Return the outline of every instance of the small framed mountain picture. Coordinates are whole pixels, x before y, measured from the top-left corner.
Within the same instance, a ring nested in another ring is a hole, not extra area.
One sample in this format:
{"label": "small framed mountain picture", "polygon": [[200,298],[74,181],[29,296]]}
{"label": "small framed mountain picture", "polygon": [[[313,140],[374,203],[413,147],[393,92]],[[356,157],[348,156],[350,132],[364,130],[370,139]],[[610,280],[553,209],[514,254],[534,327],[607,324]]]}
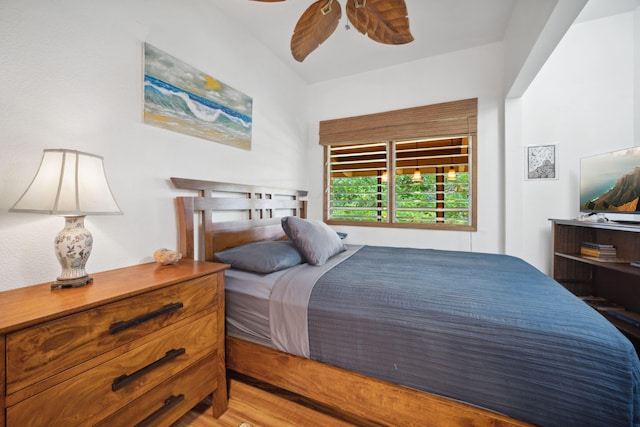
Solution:
{"label": "small framed mountain picture", "polygon": [[557,145],[554,144],[550,145],[542,145],[526,146],[526,179],[531,180],[558,179],[557,162]]}

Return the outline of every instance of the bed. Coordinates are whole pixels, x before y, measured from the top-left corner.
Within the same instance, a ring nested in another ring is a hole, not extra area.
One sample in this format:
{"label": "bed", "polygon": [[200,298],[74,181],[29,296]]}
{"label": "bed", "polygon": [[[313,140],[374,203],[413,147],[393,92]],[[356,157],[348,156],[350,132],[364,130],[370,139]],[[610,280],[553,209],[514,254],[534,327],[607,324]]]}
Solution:
{"label": "bed", "polygon": [[[176,197],[180,251],[188,258],[231,261],[233,266],[226,274],[227,369],[287,390],[379,425],[568,426],[604,425],[609,426],[640,425],[640,361],[631,343],[600,315],[547,276],[518,258],[503,255],[420,249],[349,245],[321,222],[306,220],[306,191],[172,178],[175,188],[197,194]],[[246,250],[259,247],[270,254],[264,258]],[[274,267],[273,258],[287,261]]]}

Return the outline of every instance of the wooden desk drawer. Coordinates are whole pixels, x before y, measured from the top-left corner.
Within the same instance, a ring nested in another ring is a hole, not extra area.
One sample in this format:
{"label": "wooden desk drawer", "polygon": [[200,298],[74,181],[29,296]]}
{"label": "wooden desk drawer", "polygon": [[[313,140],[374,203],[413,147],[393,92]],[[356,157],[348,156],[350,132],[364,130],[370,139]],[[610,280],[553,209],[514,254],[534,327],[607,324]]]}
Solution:
{"label": "wooden desk drawer", "polygon": [[217,387],[215,367],[216,355],[212,355],[206,357],[194,365],[188,368],[176,376],[171,378],[120,410],[96,424],[90,424],[96,427],[129,426],[169,426],[201,401]]}
{"label": "wooden desk drawer", "polygon": [[95,417],[101,413],[116,411],[194,363],[208,354],[217,354],[215,348],[217,328],[216,313],[212,313],[187,324],[96,367],[7,408],[6,414],[7,426],[68,426],[80,424]]}
{"label": "wooden desk drawer", "polygon": [[10,394],[62,371],[176,322],[208,308],[216,306],[216,276],[205,276],[93,309],[7,335],[6,393]]}

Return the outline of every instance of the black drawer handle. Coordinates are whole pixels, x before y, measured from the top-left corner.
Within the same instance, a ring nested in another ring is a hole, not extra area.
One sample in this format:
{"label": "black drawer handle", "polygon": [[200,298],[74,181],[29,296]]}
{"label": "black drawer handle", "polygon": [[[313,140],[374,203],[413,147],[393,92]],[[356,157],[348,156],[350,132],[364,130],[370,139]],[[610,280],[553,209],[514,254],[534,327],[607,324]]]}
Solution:
{"label": "black drawer handle", "polygon": [[180,394],[176,396],[172,395],[164,401],[163,406],[148,416],[143,420],[139,423],[134,426],[136,427],[144,427],[149,425],[158,418],[168,411],[174,406],[182,402],[185,398],[185,394]]}
{"label": "black drawer handle", "polygon": [[177,303],[170,303],[155,311],[148,313],[127,321],[120,321],[113,323],[110,327],[110,334],[115,334],[129,328],[162,315],[168,313],[175,311],[183,307],[182,301]]}
{"label": "black drawer handle", "polygon": [[114,379],[112,386],[112,391],[116,391],[123,387],[129,383],[137,379],[156,368],[176,358],[181,355],[185,354],[186,351],[184,347],[179,349],[173,349],[167,352],[165,356],[158,360],[144,367],[130,375],[124,374]]}

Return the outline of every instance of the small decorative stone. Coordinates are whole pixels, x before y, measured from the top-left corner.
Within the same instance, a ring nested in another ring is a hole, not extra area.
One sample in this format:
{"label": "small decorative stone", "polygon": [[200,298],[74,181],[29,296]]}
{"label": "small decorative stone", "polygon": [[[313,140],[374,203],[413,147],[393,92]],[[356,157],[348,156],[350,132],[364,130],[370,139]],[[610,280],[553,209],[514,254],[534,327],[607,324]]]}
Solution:
{"label": "small decorative stone", "polygon": [[153,255],[155,262],[156,262],[162,265],[166,265],[177,264],[181,258],[182,254],[176,251],[164,248],[156,250]]}

